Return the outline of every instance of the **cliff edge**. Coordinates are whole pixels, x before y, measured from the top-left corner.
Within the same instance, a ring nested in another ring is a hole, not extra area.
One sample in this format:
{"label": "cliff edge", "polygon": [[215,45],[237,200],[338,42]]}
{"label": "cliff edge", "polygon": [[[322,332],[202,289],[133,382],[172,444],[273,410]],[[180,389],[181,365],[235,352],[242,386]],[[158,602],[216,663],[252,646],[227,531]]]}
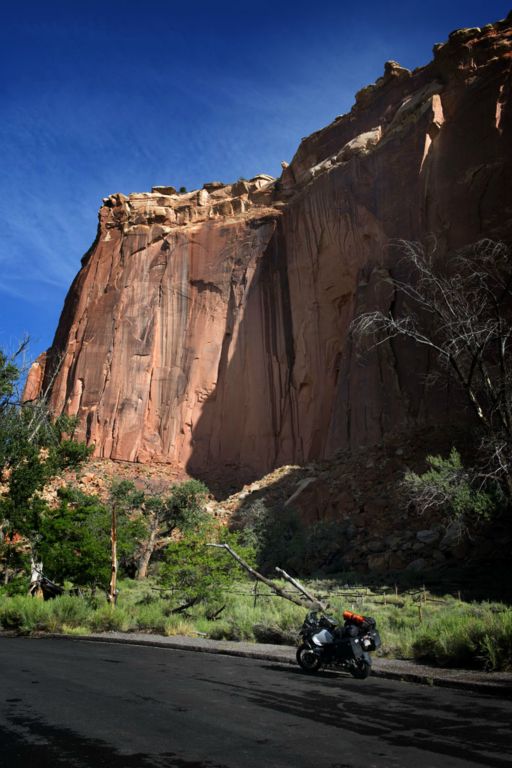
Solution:
{"label": "cliff edge", "polygon": [[167,462],[204,476],[211,472],[250,479],[283,464],[298,464],[331,456],[338,450],[376,444],[392,431],[413,429],[451,419],[454,413],[449,391],[430,391],[424,382],[431,363],[425,354],[402,343],[385,344],[362,359],[353,347],[349,332],[351,320],[363,310],[393,308],[397,300],[388,277],[401,269],[397,239],[420,240],[435,237],[439,255],[486,237],[512,242],[512,102],[511,97],[512,17],[493,25],[453,32],[446,44],[435,46],[433,62],[413,72],[387,61],[382,78],[358,93],[352,110],[304,140],[278,180],[265,175],[227,185],[215,181],[191,193],[179,194],[171,187],[154,187],[151,193],[109,196],[100,208],[98,233],[68,294],[52,347],[33,365],[25,393],[31,398],[49,386],[52,408],[79,416],[80,435],[95,446],[95,456],[141,462]]}

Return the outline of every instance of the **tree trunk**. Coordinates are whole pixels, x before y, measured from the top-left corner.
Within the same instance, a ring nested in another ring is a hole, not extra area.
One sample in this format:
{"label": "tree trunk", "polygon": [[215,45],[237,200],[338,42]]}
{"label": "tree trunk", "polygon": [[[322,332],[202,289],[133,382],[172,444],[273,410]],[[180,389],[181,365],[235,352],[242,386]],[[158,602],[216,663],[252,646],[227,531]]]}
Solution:
{"label": "tree trunk", "polygon": [[117,595],[117,518],[115,505],[112,505],[112,512],[111,537],[111,577],[108,596],[108,602],[112,605],[116,605]]}
{"label": "tree trunk", "polygon": [[37,561],[32,551],[30,556],[31,566],[31,580],[29,588],[29,595],[40,599],[44,598],[41,582],[43,573],[43,564],[41,561]]}
{"label": "tree trunk", "polygon": [[151,557],[156,547],[157,536],[158,532],[158,525],[151,525],[149,536],[143,547],[143,550],[138,561],[136,576],[136,580],[142,580],[146,578]]}

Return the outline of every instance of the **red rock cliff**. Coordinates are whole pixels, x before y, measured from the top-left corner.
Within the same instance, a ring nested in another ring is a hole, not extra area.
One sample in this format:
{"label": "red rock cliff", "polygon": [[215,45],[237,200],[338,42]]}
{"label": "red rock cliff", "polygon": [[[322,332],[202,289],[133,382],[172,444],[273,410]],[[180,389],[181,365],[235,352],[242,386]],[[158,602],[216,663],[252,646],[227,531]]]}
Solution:
{"label": "red rock cliff", "polygon": [[[512,49],[511,20],[478,29],[456,31],[444,46],[436,46],[432,63],[412,73],[389,61],[382,78],[357,94],[353,110],[301,142],[295,156],[278,181],[264,176],[230,185],[211,184],[196,192],[179,195],[172,188],[156,187],[151,193],[109,196],[100,210],[98,236],[68,294],[52,348],[47,352],[45,382],[50,382],[57,358],[63,359],[50,391],[54,409],[79,415],[83,435],[96,446],[97,456],[143,462],[160,461],[186,465],[191,472],[234,472],[244,476],[260,474],[278,465],[328,456],[340,448],[377,442],[392,429],[408,428],[444,417],[448,403],[425,392],[424,375],[430,363],[415,350],[393,343],[361,361],[353,351],[348,332],[351,320],[361,309],[389,308],[395,299],[387,276],[398,266],[398,253],[388,244],[395,238],[418,240],[435,236],[440,254],[487,236],[512,242],[512,102],[510,96]],[[43,359],[26,386],[32,395],[40,387]]]}

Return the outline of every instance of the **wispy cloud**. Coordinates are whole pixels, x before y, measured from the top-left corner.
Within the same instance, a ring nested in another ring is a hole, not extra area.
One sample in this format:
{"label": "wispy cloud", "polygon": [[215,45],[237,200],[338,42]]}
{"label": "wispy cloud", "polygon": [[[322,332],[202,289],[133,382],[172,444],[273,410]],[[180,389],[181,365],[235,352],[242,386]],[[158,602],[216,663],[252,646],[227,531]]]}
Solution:
{"label": "wispy cloud", "polygon": [[[485,22],[481,0],[432,1],[428,6],[401,2],[386,4],[371,0],[359,6],[328,0],[312,11],[309,0],[296,0],[293,6],[264,0],[251,12],[230,0],[186,6],[157,0],[153,5],[159,13],[150,13],[139,2],[128,0],[119,8],[94,0],[83,3],[44,3],[28,0],[4,5],[0,33],[0,66],[11,74],[0,82],[2,110],[0,126],[0,332],[16,336],[29,320],[44,339],[51,335],[66,291],[96,233],[96,213],[102,197],[116,191],[143,191],[160,182],[193,187],[216,178],[227,181],[262,171],[279,174],[279,161],[292,159],[301,137],[321,127],[352,106],[354,92],[380,75],[384,60],[394,57],[409,67],[428,61],[432,43],[445,37],[453,27]],[[507,14],[504,0],[487,0],[488,21]]]}

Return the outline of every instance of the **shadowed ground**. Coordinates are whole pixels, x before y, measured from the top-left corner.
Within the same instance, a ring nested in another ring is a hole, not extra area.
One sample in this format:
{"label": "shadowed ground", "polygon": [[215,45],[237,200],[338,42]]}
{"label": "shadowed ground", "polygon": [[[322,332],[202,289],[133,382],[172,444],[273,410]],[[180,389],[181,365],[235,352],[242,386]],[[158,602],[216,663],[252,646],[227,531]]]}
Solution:
{"label": "shadowed ground", "polygon": [[0,765],[12,768],[24,766],[139,768],[279,768],[290,765],[299,768],[338,768],[383,766],[425,768],[469,766],[509,766],[512,762],[510,731],[512,703],[478,694],[377,679],[357,681],[343,675],[327,672],[315,677],[307,677],[294,667],[255,660],[155,648],[52,640],[4,639],[0,643],[1,696],[0,703]]}

